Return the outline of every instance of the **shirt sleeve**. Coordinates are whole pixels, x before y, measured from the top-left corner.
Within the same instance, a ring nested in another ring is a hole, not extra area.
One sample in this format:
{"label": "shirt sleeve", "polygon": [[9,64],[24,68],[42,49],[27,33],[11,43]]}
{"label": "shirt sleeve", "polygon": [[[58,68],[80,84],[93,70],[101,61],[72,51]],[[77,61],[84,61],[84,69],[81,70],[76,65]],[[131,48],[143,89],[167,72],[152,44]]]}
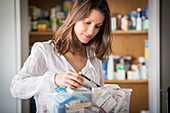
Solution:
{"label": "shirt sleeve", "polygon": [[27,59],[22,68],[17,75],[15,75],[13,79],[11,84],[10,89],[12,96],[18,98],[22,99],[26,99],[31,98],[31,97],[40,93],[49,92],[53,90],[57,87],[54,82],[54,78],[55,74],[54,72],[47,71],[46,66],[46,61],[45,48],[44,48],[42,43],[35,43],[32,48],[31,54],[30,55]]}

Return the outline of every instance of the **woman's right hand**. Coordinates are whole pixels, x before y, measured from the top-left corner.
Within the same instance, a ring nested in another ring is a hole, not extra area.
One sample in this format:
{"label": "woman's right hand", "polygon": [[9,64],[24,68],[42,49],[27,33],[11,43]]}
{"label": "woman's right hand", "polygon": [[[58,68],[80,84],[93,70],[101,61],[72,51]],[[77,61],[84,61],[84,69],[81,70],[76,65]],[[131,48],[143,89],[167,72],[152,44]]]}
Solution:
{"label": "woman's right hand", "polygon": [[60,86],[64,86],[68,87],[72,89],[80,88],[81,86],[82,84],[83,86],[83,77],[79,74],[75,72],[69,71],[67,72],[56,74],[55,73],[55,77],[54,80],[56,85]]}

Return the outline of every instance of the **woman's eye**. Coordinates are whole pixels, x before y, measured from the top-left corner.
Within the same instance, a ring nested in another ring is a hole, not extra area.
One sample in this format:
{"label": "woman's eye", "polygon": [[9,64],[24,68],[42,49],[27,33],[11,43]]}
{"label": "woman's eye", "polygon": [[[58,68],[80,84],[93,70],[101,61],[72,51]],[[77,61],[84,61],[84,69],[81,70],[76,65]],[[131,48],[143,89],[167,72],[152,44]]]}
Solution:
{"label": "woman's eye", "polygon": [[90,22],[85,22],[86,24],[90,24]]}
{"label": "woman's eye", "polygon": [[95,28],[100,28],[100,26],[95,26]]}

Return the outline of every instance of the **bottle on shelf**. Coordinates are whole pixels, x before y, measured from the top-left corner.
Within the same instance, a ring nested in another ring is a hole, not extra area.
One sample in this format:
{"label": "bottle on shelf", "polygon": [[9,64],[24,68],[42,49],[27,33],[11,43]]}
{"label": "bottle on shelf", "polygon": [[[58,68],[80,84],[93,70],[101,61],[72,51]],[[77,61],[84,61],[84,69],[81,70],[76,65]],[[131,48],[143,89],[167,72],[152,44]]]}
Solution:
{"label": "bottle on shelf", "polygon": [[107,69],[107,79],[109,80],[113,80],[114,78],[114,66],[113,57],[114,56],[110,55],[108,60]]}
{"label": "bottle on shelf", "polygon": [[121,30],[126,31],[128,30],[128,19],[127,15],[124,15],[121,21],[122,25],[121,23]]}
{"label": "bottle on shelf", "polygon": [[53,31],[54,27],[53,29],[54,25],[55,20],[53,19],[56,19],[56,8],[54,6],[52,9],[51,7],[50,18],[50,27],[51,27]]}
{"label": "bottle on shelf", "polygon": [[132,64],[131,67],[132,71],[134,75],[133,79],[137,80],[140,79],[139,69],[138,65],[134,64]]}
{"label": "bottle on shelf", "polygon": [[137,23],[136,22],[137,26],[136,24],[136,30],[139,31],[143,30],[142,29],[142,15],[141,8],[137,8],[137,21],[136,19]]}
{"label": "bottle on shelf", "polygon": [[68,15],[69,10],[72,8],[72,4],[74,4],[74,1],[70,0],[63,0],[63,10],[66,16],[67,15]]}
{"label": "bottle on shelf", "polygon": [[125,65],[124,58],[120,58],[120,62],[121,63],[117,64],[117,72],[116,79],[119,80],[125,80],[126,79],[125,74]]}
{"label": "bottle on shelf", "polygon": [[57,22],[56,18],[53,18],[52,23],[52,31],[55,32],[56,32],[57,28],[57,25],[56,20]]}
{"label": "bottle on shelf", "polygon": [[107,78],[107,60],[106,60],[102,62],[103,73],[103,77],[105,81]]}
{"label": "bottle on shelf", "polygon": [[64,22],[65,21],[65,17],[64,12],[58,12],[56,13],[57,25],[57,30],[60,26],[61,28],[61,26]]}
{"label": "bottle on shelf", "polygon": [[32,12],[31,25],[31,31],[37,31],[37,7],[35,6],[32,7]]}
{"label": "bottle on shelf", "polygon": [[128,22],[128,30],[132,30],[132,19],[131,21],[130,17],[129,15],[127,20]]}
{"label": "bottle on shelf", "polygon": [[145,58],[143,57],[139,57],[139,67],[140,79],[147,79],[146,68]]}
{"label": "bottle on shelf", "polygon": [[145,44],[144,55],[146,66],[146,75],[148,79],[148,68],[149,63],[148,59],[149,61],[148,56],[148,48],[149,50],[148,40],[145,40]]}
{"label": "bottle on shelf", "polygon": [[132,25],[131,23],[132,26],[131,27],[132,30],[136,30],[136,13],[137,12],[133,11],[129,14],[131,21]]}
{"label": "bottle on shelf", "polygon": [[116,23],[117,21],[115,16],[113,15],[111,18],[111,29],[112,31],[116,31],[117,27]]}
{"label": "bottle on shelf", "polygon": [[121,30],[121,25],[122,23],[121,24],[122,16],[120,13],[117,17],[117,30]]}

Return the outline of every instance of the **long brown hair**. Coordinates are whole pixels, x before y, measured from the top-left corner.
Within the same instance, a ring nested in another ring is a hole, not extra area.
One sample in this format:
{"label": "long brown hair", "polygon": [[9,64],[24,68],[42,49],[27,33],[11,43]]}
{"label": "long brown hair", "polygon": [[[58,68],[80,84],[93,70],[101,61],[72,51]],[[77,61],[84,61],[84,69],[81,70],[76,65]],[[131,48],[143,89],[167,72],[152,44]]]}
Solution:
{"label": "long brown hair", "polygon": [[[57,31],[54,36],[52,40],[52,42],[55,46],[55,49],[57,49],[57,52],[63,55],[69,51],[73,53],[73,54],[78,51],[81,51],[83,47],[84,46],[88,46],[93,44],[94,46],[93,54],[95,53],[97,58],[101,59],[102,60],[106,55],[110,55],[111,51],[112,53],[111,46],[111,26],[110,11],[106,0],[76,0],[75,4],[74,5],[70,11],[64,23]],[[101,26],[99,31],[96,36],[87,43],[85,44],[83,44],[80,42],[75,34],[74,30],[74,26],[76,22],[76,21],[84,19],[87,17],[92,9],[94,9],[98,11],[105,16],[105,18],[102,26]]]}

